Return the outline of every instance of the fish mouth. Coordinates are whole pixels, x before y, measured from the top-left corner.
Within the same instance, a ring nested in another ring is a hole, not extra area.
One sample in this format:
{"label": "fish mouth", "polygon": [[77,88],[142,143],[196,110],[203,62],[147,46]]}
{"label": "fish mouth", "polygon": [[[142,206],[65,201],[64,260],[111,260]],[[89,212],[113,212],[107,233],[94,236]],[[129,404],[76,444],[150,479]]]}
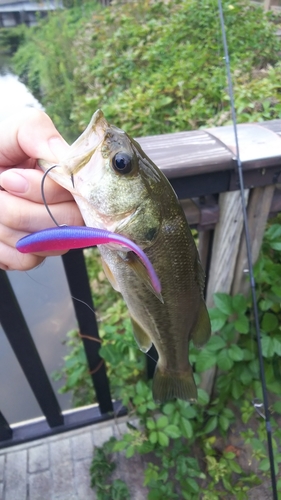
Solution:
{"label": "fish mouth", "polygon": [[[56,182],[73,194],[77,194],[75,188],[75,183],[74,176],[84,167],[89,163],[92,157],[103,142],[108,130],[110,126],[104,116],[102,110],[98,109],[93,115],[89,124],[85,130],[70,147],[66,157],[60,158],[55,168],[52,169],[48,175]],[[52,167],[55,167],[55,164],[43,159],[38,159],[37,162],[41,169],[45,172]]]}

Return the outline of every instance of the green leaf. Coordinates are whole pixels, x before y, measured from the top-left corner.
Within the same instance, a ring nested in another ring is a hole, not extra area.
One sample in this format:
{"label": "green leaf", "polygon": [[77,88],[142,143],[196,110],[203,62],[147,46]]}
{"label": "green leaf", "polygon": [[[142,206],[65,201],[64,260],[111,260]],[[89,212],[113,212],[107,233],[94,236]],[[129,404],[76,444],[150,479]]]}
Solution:
{"label": "green leaf", "polygon": [[262,334],[261,342],[262,346],[262,350],[263,356],[267,358],[271,358],[274,354],[275,350],[275,346],[274,339],[269,336],[263,335]]}
{"label": "green leaf", "polygon": [[234,398],[237,400],[241,397],[244,392],[244,388],[240,382],[236,380],[233,380],[232,387],[232,391],[231,391]]}
{"label": "green leaf", "polygon": [[163,415],[156,421],[156,425],[157,429],[162,429],[168,425],[168,420],[167,416]]}
{"label": "green leaf", "polygon": [[120,451],[124,450],[127,446],[128,443],[125,441],[121,440],[116,442],[115,443],[113,447],[113,451]]}
{"label": "green leaf", "polygon": [[169,416],[170,415],[175,412],[176,409],[175,404],[176,403],[168,402],[170,403],[165,404],[163,408],[163,413],[164,413]]}
{"label": "green leaf", "polygon": [[175,439],[179,438],[181,435],[181,431],[178,426],[170,424],[165,428],[165,432],[170,438]]}
{"label": "green leaf", "polygon": [[233,359],[233,361],[239,361],[243,360],[243,351],[238,345],[234,344],[228,349],[228,354],[231,359]]}
{"label": "green leaf", "polygon": [[281,225],[279,224],[273,224],[266,230],[265,234],[265,238],[271,241],[276,240],[280,240],[281,238]]}
{"label": "green leaf", "polygon": [[247,334],[249,331],[249,321],[247,317],[245,316],[241,316],[237,318],[234,323],[234,326],[237,331],[238,332],[242,334]]}
{"label": "green leaf", "polygon": [[185,419],[186,418],[181,417],[180,422],[180,427],[182,431],[183,436],[189,439],[192,437],[193,433],[193,429],[192,425],[189,420]]}
{"label": "green leaf", "polygon": [[232,418],[233,420],[235,416],[233,411],[229,408],[225,407],[222,412],[224,416],[231,420]]}
{"label": "green leaf", "polygon": [[223,349],[218,355],[217,360],[217,364],[219,368],[220,369],[224,371],[228,371],[232,368],[234,363],[232,359],[230,357],[227,349]]}
{"label": "green leaf", "polygon": [[107,345],[103,345],[99,350],[99,354],[104,360],[113,365],[117,363],[115,362],[118,362],[118,356],[116,352],[115,346],[114,346],[110,344]]}
{"label": "green leaf", "polygon": [[279,298],[281,298],[281,286],[275,285],[274,284],[271,288],[271,291]]}
{"label": "green leaf", "polygon": [[274,403],[273,406],[274,411],[275,411],[280,414],[281,414],[281,401],[278,401]]}
{"label": "green leaf", "polygon": [[191,478],[192,477],[187,477],[185,480],[185,482],[191,490],[192,492],[197,493],[199,492],[200,488],[198,484],[195,479]]}
{"label": "green leaf", "polygon": [[136,385],[136,391],[140,396],[145,397],[146,397],[148,392],[148,388],[146,384],[141,380],[139,380]]}
{"label": "green leaf", "polygon": [[227,321],[228,315],[224,314],[219,310],[214,308],[215,309],[209,309],[208,311],[211,323],[211,328],[212,332],[216,332],[221,330]]}
{"label": "green leaf", "polygon": [[147,428],[151,430],[155,429],[156,427],[155,421],[152,419],[147,419],[146,424]]}
{"label": "green leaf", "polygon": [[135,449],[133,445],[131,445],[127,448],[126,453],[126,458],[131,458],[135,453]]}
{"label": "green leaf", "polygon": [[262,319],[261,326],[262,330],[265,332],[270,332],[278,328],[278,320],[276,315],[272,313],[266,312],[265,313]]}
{"label": "green leaf", "polygon": [[209,352],[206,347],[205,349],[201,350],[198,355],[196,361],[196,371],[201,372],[208,370],[210,368],[216,364],[217,358],[216,354]]}
{"label": "green leaf", "polygon": [[249,370],[247,366],[245,366],[241,371],[239,377],[240,381],[245,385],[249,385],[253,378],[252,372]]}
{"label": "green leaf", "polygon": [[169,439],[168,437],[164,432],[160,431],[156,434],[158,434],[158,442],[161,446],[166,447],[169,445]]}
{"label": "green leaf", "polygon": [[276,250],[277,251],[281,251],[281,242],[269,242],[270,245],[272,249]]}
{"label": "green leaf", "polygon": [[204,432],[207,434],[213,432],[216,428],[218,423],[218,419],[217,416],[214,416],[210,418],[204,428]]}
{"label": "green leaf", "polygon": [[240,466],[236,461],[232,459],[232,460],[229,461],[229,466],[232,471],[236,473],[241,474],[242,472],[242,470]]}
{"label": "green leaf", "polygon": [[200,388],[198,388],[198,404],[201,405],[205,406],[206,405],[209,403],[209,396],[207,392]]}
{"label": "green leaf", "polygon": [[149,441],[153,444],[155,444],[157,442],[158,438],[157,433],[156,431],[152,431],[149,435]]}
{"label": "green leaf", "polygon": [[225,347],[226,345],[226,343],[224,339],[218,335],[213,335],[208,342],[207,346],[207,350],[210,351],[217,351]]}
{"label": "green leaf", "polygon": [[229,419],[224,416],[225,415],[220,415],[219,418],[219,424],[221,428],[225,431],[229,428],[230,424],[230,423]]}
{"label": "green leaf", "polygon": [[270,465],[269,458],[265,457],[267,458],[262,459],[260,463],[259,464],[259,469],[264,472],[269,470],[270,469]]}
{"label": "green leaf", "polygon": [[239,314],[239,315],[243,313],[247,310],[247,302],[245,298],[242,294],[238,294],[234,296],[233,295],[232,302],[233,308],[235,312]]}
{"label": "green leaf", "polygon": [[260,300],[259,305],[259,309],[260,307],[261,311],[266,311],[270,309],[274,303],[272,300],[268,299],[263,299],[265,300]]}
{"label": "green leaf", "polygon": [[223,455],[227,460],[232,460],[236,457],[235,453],[228,451],[226,452],[224,452]]}
{"label": "green leaf", "polygon": [[214,302],[217,308],[223,313],[227,315],[231,315],[234,311],[232,304],[232,299],[228,294],[220,293],[216,293],[214,296]]}
{"label": "green leaf", "polygon": [[271,340],[273,340],[274,348],[275,353],[279,356],[281,357],[281,340],[280,340],[275,337]]}

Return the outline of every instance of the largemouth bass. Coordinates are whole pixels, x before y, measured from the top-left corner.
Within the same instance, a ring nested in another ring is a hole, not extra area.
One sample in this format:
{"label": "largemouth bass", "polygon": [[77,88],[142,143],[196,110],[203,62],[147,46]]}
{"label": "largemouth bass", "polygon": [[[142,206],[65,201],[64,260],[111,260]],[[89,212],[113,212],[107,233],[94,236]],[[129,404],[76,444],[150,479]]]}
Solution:
{"label": "largemouth bass", "polygon": [[[145,267],[135,253],[125,248],[113,244],[99,245],[104,271],[114,289],[121,293],[127,305],[130,315],[135,338],[140,349],[146,353],[154,343],[159,356],[153,380],[153,396],[156,402],[162,403],[175,398],[191,401],[196,401],[197,391],[188,357],[189,343],[191,339],[198,348],[206,343],[210,335],[210,321],[203,297],[204,275],[195,243],[181,206],[173,189],[164,175],[142,150],[138,143],[117,127],[108,124],[101,110],[97,110],[87,128],[71,147],[67,158],[62,159],[56,167],[50,171],[49,176],[71,192],[77,203],[86,225],[122,234],[137,244],[149,258],[160,280],[162,293],[156,293]],[[39,164],[45,171],[52,165],[41,159]]]}

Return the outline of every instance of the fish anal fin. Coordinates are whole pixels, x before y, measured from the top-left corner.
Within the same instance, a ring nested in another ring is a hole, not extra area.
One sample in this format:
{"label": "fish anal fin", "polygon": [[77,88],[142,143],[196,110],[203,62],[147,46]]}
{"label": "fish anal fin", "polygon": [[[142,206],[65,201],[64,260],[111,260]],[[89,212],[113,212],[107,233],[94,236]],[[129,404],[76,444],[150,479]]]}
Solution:
{"label": "fish anal fin", "polygon": [[159,404],[176,398],[191,402],[196,402],[197,398],[197,389],[194,380],[191,366],[184,372],[169,371],[165,369],[163,371],[157,364],[154,376],[152,388],[154,401]]}
{"label": "fish anal fin", "polygon": [[196,347],[201,347],[206,344],[210,337],[211,333],[211,326],[209,316],[206,305],[203,299],[200,301],[200,305],[198,315],[198,319],[196,324],[192,331],[191,336],[193,342]]}
{"label": "fish anal fin", "polygon": [[141,351],[146,353],[151,348],[152,344],[152,342],[148,335],[135,319],[131,317],[131,319],[134,335],[137,343]]}
{"label": "fish anal fin", "polygon": [[160,302],[164,303],[163,297],[162,297],[161,293],[157,293],[154,288],[146,268],[137,255],[132,252],[128,252],[124,261],[135,273],[137,276],[145,285],[160,301]]}
{"label": "fish anal fin", "polygon": [[102,266],[105,274],[112,287],[117,291],[120,292],[117,283],[113,274],[111,271],[111,270],[103,258],[101,258]]}

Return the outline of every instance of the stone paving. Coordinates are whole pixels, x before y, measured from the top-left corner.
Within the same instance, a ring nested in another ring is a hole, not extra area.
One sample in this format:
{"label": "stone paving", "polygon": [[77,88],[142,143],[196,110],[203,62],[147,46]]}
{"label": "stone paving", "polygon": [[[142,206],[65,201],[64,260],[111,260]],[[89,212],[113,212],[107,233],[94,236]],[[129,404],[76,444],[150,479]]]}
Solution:
{"label": "stone paving", "polygon": [[[96,500],[96,494],[90,487],[90,477],[89,470],[95,446],[100,446],[112,436],[118,437],[127,430],[126,416],[115,421],[109,421],[47,438],[0,450],[0,500]],[[129,500],[145,500],[148,496],[148,491],[143,485],[144,462],[140,455],[136,455],[127,460],[122,453],[117,453],[115,457],[117,467],[112,477],[125,480],[130,492]],[[229,443],[241,450],[239,462],[243,470],[257,472],[256,467],[243,443],[239,434],[231,433]],[[270,479],[265,479],[260,485],[249,490],[247,496],[248,500],[270,500],[272,496],[270,488]]]}
{"label": "stone paving", "polygon": [[[124,419],[119,419],[117,425],[112,421],[91,426],[24,444],[0,450],[0,500],[96,500],[95,492],[90,488],[90,482],[89,469],[93,453],[94,446],[100,446],[113,435],[118,435],[125,426]],[[135,498],[144,499],[144,496],[136,494]]]}

